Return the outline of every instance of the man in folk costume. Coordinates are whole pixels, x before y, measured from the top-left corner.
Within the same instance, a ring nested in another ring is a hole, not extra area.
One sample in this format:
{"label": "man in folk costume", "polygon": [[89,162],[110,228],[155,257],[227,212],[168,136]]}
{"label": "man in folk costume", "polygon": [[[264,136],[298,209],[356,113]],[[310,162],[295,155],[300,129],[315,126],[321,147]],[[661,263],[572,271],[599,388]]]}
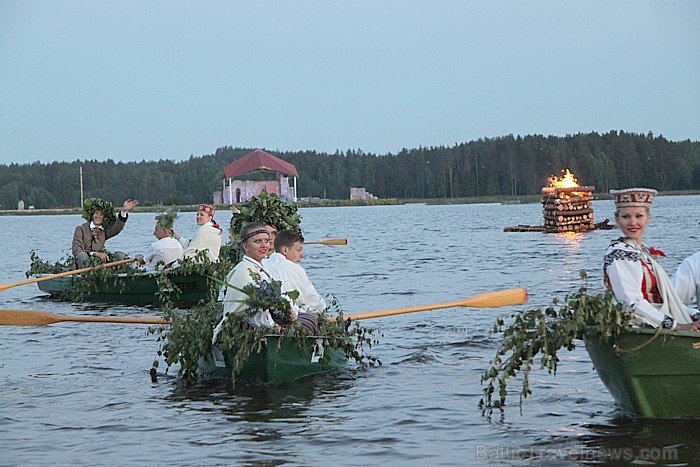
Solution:
{"label": "man in folk costume", "polygon": [[153,234],[158,240],[152,243],[149,250],[145,255],[137,253],[134,257],[140,265],[146,265],[147,270],[161,270],[176,266],[178,260],[182,258],[184,250],[180,242],[173,238],[173,227],[177,214],[173,211],[165,213],[162,213],[156,216],[156,223]]}
{"label": "man in folk costume", "polygon": [[606,251],[603,264],[605,286],[613,292],[617,301],[624,303],[631,307],[634,313],[633,324],[639,325],[646,324],[667,329],[697,331],[700,324],[691,318],[693,311],[684,305],[661,265],[656,261],[655,256],[665,256],[662,251],[646,246],[643,242],[643,235],[651,219],[650,207],[657,191],[645,188],[632,188],[621,190],[610,190],[616,205],[615,218],[624,236],[612,242]]}
{"label": "man in folk costume", "polygon": [[275,252],[262,261],[263,266],[272,278],[282,282],[282,292],[297,290],[299,295],[292,305],[293,313],[293,320],[298,320],[300,324],[313,333],[318,332],[317,315],[321,313],[326,309],[326,302],[316,290],[303,267],[299,264],[305,256],[303,249],[304,238],[299,231],[288,229],[279,232],[276,236],[274,242]]}
{"label": "man in folk costume", "polygon": [[[138,205],[138,201],[129,199],[124,201],[121,212],[115,217],[113,204],[99,198],[90,198],[84,201],[82,216],[87,222],[75,228],[72,244],[72,252],[77,268],[85,267],[90,257],[96,258],[103,262],[110,261],[110,255],[105,249],[106,240],[119,234],[123,229],[128,218],[128,212]],[[113,260],[121,260],[127,256],[121,252],[115,252],[111,254]]]}

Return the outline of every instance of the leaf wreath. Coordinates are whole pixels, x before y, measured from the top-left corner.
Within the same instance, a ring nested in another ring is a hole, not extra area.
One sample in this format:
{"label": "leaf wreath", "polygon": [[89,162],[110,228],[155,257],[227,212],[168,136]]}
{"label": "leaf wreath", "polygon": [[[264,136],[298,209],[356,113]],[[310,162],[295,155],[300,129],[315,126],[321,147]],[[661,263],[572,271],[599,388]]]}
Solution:
{"label": "leaf wreath", "polygon": [[171,229],[174,227],[174,223],[177,217],[177,212],[173,210],[170,210],[166,212],[159,213],[155,218],[159,226],[164,230]]}
{"label": "leaf wreath", "polygon": [[105,229],[109,229],[116,221],[116,217],[114,208],[111,202],[98,198],[89,198],[84,201],[82,217],[89,222],[90,222],[95,211],[100,211],[104,214],[104,219],[102,224]]}
{"label": "leaf wreath", "polygon": [[232,217],[230,225],[230,232],[233,238],[237,238],[242,226],[249,222],[258,222],[275,226],[278,230],[291,229],[300,231],[301,218],[298,212],[298,208],[296,204],[285,202],[280,199],[275,195],[263,190],[260,195],[252,198],[241,206],[240,213]]}

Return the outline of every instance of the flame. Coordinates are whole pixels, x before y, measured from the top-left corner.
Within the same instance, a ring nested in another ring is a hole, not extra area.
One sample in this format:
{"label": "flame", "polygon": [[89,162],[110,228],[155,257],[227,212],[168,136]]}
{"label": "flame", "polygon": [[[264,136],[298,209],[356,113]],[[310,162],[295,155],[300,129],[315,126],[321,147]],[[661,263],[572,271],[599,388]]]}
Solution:
{"label": "flame", "polygon": [[551,176],[548,178],[549,186],[556,188],[572,188],[580,186],[577,182],[577,180],[573,174],[567,169],[562,171],[563,175],[562,177]]}

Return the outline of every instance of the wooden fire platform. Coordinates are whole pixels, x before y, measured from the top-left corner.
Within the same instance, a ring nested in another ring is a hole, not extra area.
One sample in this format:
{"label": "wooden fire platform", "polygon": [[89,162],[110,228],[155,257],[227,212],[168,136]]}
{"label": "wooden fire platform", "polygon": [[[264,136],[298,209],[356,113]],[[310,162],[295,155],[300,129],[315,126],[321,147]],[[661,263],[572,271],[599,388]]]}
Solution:
{"label": "wooden fire platform", "polygon": [[527,225],[507,226],[503,228],[503,232],[534,232],[557,233],[571,232],[580,233],[588,232],[594,230],[611,230],[615,228],[614,226],[609,224],[609,219],[605,219],[604,221],[593,224],[593,228],[588,228],[584,230],[566,230],[554,231],[550,228],[546,228],[545,226],[533,226]]}

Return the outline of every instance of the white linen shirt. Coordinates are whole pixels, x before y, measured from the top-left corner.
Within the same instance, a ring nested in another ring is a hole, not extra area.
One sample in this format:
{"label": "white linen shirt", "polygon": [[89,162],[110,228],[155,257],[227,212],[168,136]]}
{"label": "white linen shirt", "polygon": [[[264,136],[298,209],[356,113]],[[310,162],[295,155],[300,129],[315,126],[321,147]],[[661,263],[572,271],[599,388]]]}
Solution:
{"label": "white linen shirt", "polygon": [[[245,286],[254,283],[254,281],[249,272],[258,273],[263,279],[270,277],[263,269],[261,264],[253,259],[244,255],[242,259],[230,272],[225,279],[226,283],[236,287],[227,287],[224,297],[223,306],[223,315],[221,320],[215,328],[212,342],[215,343],[218,335],[228,314],[233,313],[246,312],[248,306],[240,301],[247,299],[247,295],[236,288],[241,289]],[[273,327],[277,326],[268,311],[260,311],[249,319],[249,323],[255,327],[264,326]]]}
{"label": "white linen shirt", "polygon": [[263,266],[271,278],[278,280],[282,282],[282,292],[297,290],[300,296],[295,300],[295,304],[301,311],[311,313],[322,313],[326,308],[326,302],[316,290],[308,277],[307,273],[300,265],[289,260],[283,254],[275,252],[270,257],[263,260]]}
{"label": "white linen shirt", "polygon": [[182,258],[184,250],[181,244],[175,239],[171,237],[165,237],[154,242],[150,245],[150,249],[146,255],[144,255],[144,261],[148,262],[146,268],[149,270],[162,269]]}
{"label": "white linen shirt", "polygon": [[[628,305],[634,311],[635,317],[634,324],[646,323],[654,327],[660,327],[675,329],[678,323],[689,323],[692,312],[680,302],[673,286],[660,265],[653,260],[646,247],[641,247],[628,240],[622,238],[611,243],[606,252],[604,259],[604,274],[617,301]],[[643,261],[652,269],[659,268],[652,272],[661,296],[666,298],[663,304],[650,303],[645,296],[644,287],[649,287],[650,276],[645,277]]]}
{"label": "white linen shirt", "polygon": [[215,227],[211,221],[200,226],[196,232],[194,237],[189,241],[182,239],[180,241],[184,249],[184,258],[194,257],[198,252],[202,250],[206,251],[209,259],[213,262],[218,260],[221,243],[222,230]]}
{"label": "white linen shirt", "polygon": [[700,251],[685,259],[678,268],[671,280],[682,302],[687,305],[691,303],[694,296],[696,300],[696,305],[700,304]]}

